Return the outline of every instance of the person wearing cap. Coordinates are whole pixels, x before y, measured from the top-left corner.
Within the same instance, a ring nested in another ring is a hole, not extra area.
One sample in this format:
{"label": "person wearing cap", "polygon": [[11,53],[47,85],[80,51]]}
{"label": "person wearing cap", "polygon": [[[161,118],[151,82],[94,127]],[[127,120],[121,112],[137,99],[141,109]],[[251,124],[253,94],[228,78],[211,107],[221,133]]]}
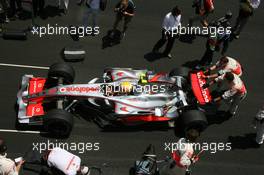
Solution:
{"label": "person wearing cap", "polygon": [[158,53],[160,48],[167,42],[166,48],[165,49],[162,54],[163,54],[163,56],[167,57],[170,59],[172,58],[171,51],[173,47],[175,41],[176,33],[173,32],[180,30],[178,29],[181,25],[181,11],[178,6],[175,6],[165,17],[163,21],[162,28],[162,35],[161,39],[157,42],[153,48],[152,52],[154,53]]}
{"label": "person wearing cap", "polygon": [[254,12],[255,11],[253,10],[258,8],[260,4],[260,0],[240,0],[239,9],[239,14],[237,18],[236,23],[232,30],[233,30],[233,35],[235,39],[239,39],[240,35],[241,32],[247,23],[251,15],[252,16]]}
{"label": "person wearing cap", "polygon": [[16,164],[14,161],[8,158],[7,157],[7,152],[6,154],[7,148],[7,147],[4,140],[1,137],[0,140],[0,174],[3,175],[18,175],[22,166],[24,162],[23,160]]}
{"label": "person wearing cap", "polygon": [[223,78],[224,79],[216,79],[204,85],[203,88],[207,88],[213,84],[220,81],[226,81],[228,86],[228,90],[227,90],[220,96],[214,99],[213,98],[213,102],[218,102],[223,99],[223,100],[227,100],[231,102],[229,109],[227,112],[228,116],[230,116],[231,117],[235,115],[238,108],[239,103],[246,97],[247,91],[245,86],[243,82],[238,75],[235,74],[231,72],[226,72]]}
{"label": "person wearing cap", "polygon": [[257,133],[256,131],[256,138],[255,140],[258,145],[259,145],[263,144],[264,140],[264,104],[257,114],[254,119],[254,121]]}
{"label": "person wearing cap", "polygon": [[214,65],[210,67],[206,72],[205,70],[205,74],[210,74],[211,71],[213,71],[217,70],[217,73],[209,75],[204,75],[204,77],[202,78],[208,79],[213,78],[211,79],[216,79],[216,81],[218,81],[217,79],[223,79],[226,72],[231,72],[239,76],[243,75],[242,74],[242,68],[239,62],[233,58],[226,56],[222,56],[219,61]]}
{"label": "person wearing cap", "polygon": [[47,151],[46,152],[43,157],[43,160],[46,161],[47,165],[51,168],[54,168],[61,171],[62,172],[66,175],[89,175],[90,173],[90,171],[88,167],[86,166],[81,166],[81,161],[80,157],[77,156],[61,148],[57,147]]}

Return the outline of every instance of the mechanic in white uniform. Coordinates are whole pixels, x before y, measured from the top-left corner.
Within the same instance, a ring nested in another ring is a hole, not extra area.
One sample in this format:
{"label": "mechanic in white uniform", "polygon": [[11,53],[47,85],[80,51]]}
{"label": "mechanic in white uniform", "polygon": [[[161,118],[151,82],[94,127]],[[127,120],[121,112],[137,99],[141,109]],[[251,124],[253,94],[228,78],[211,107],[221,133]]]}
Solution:
{"label": "mechanic in white uniform", "polygon": [[194,155],[193,142],[194,144],[200,134],[197,130],[193,129],[191,129],[187,132],[186,137],[187,138],[180,138],[178,142],[177,141],[177,146],[178,150],[172,153],[172,156],[175,162],[178,167],[184,169],[188,171],[189,166],[191,166],[191,164],[196,163],[199,159],[199,157]]}
{"label": "mechanic in white uniform", "polygon": [[208,72],[216,70],[218,71],[217,73],[210,75],[205,76],[203,77],[207,79],[212,78],[216,78],[216,80],[219,79],[223,79],[226,72],[231,72],[239,76],[243,75],[242,74],[242,68],[239,62],[233,58],[227,56],[223,56],[225,57],[220,58],[220,60],[213,66],[209,68],[210,69],[206,71],[205,74]]}
{"label": "mechanic in white uniform", "polygon": [[90,173],[89,168],[85,166],[81,166],[81,158],[65,150],[58,147],[56,147],[49,151],[48,151],[44,157],[44,160],[46,160],[49,167],[53,167],[61,171],[66,175],[89,175]]}
{"label": "mechanic in white uniform", "polygon": [[256,136],[256,140],[257,144],[261,145],[262,143],[263,145],[264,137],[264,106],[263,104],[262,108],[257,114],[254,120],[255,120],[256,128],[257,131]]}
{"label": "mechanic in white uniform", "polygon": [[16,164],[14,161],[6,157],[7,155],[6,150],[7,152],[7,147],[3,139],[0,138],[0,175],[18,175],[20,171],[21,167],[24,162],[23,160]]}
{"label": "mechanic in white uniform", "polygon": [[[229,89],[224,92],[222,96],[218,97],[213,100],[215,102],[219,101],[222,99],[227,100],[231,102],[228,112],[228,113],[230,116],[234,116],[238,108],[239,103],[246,97],[247,91],[245,86],[243,82],[239,77],[239,76],[230,72],[226,72],[224,77],[223,80],[226,80],[228,84],[229,88]],[[219,79],[218,81],[220,81]]]}

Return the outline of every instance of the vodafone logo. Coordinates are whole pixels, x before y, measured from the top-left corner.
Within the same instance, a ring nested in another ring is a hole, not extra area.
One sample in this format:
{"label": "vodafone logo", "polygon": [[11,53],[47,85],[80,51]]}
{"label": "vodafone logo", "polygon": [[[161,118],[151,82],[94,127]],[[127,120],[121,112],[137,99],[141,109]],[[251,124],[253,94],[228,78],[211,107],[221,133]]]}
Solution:
{"label": "vodafone logo", "polygon": [[42,82],[41,84],[40,82],[38,85],[38,88],[42,88],[43,86]]}
{"label": "vodafone logo", "polygon": [[78,93],[84,93],[95,92],[99,92],[100,90],[100,88],[98,87],[76,87],[72,86],[74,87],[63,87],[58,90],[62,93],[68,92],[67,93],[73,92]]}

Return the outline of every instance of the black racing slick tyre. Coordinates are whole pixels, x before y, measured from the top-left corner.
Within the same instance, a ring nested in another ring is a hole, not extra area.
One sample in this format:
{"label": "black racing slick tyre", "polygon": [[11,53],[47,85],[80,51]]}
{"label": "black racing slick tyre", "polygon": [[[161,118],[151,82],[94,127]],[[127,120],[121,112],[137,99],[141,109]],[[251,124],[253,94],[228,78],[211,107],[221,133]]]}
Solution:
{"label": "black racing slick tyre", "polygon": [[72,114],[62,109],[54,109],[49,111],[48,111],[44,118],[43,123],[45,130],[49,133],[56,137],[68,137],[70,134],[72,130],[74,122]]}
{"label": "black racing slick tyre", "polygon": [[75,72],[72,66],[69,65],[65,63],[56,63],[52,65],[51,64],[48,74],[48,78],[51,79],[58,79],[62,78],[63,79],[63,83],[66,84],[72,84],[74,81],[75,76]]}
{"label": "black racing slick tyre", "polygon": [[178,67],[180,68],[175,68],[170,71],[169,75],[170,77],[177,76],[181,76],[185,78],[188,78],[190,70],[189,68],[183,67]]}
{"label": "black racing slick tyre", "polygon": [[182,115],[182,121],[184,128],[185,131],[187,131],[191,129],[195,129],[200,131],[200,132],[206,129],[208,125],[208,122],[206,117],[204,113],[198,110],[191,110],[184,112]]}

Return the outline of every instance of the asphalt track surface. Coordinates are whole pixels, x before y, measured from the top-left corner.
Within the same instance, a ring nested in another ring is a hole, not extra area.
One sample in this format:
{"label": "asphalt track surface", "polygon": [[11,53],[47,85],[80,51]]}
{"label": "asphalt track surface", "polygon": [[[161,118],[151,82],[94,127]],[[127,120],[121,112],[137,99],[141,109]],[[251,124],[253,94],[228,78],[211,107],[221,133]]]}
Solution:
{"label": "asphalt track surface", "polygon": [[[263,32],[264,20],[263,3],[260,8],[256,11],[238,40],[232,41],[227,54],[238,59],[244,67],[243,79],[247,87],[248,95],[241,105],[239,111],[235,117],[227,121],[210,125],[200,138],[200,142],[232,142],[232,151],[220,151],[215,154],[205,152],[193,169],[193,175],[251,175],[264,174],[264,152],[263,147],[256,149],[250,143],[250,139],[254,137],[254,130],[251,125],[251,121],[263,102],[264,74],[262,54],[264,38]],[[106,11],[99,15],[100,36],[80,38],[79,44],[83,45],[87,53],[85,61],[80,63],[72,63],[76,71],[76,82],[81,83],[88,82],[91,78],[101,76],[104,67],[125,67],[153,69],[159,71],[166,71],[201,57],[205,48],[205,39],[199,36],[192,44],[184,43],[176,40],[172,53],[174,57],[171,61],[165,57],[151,62],[145,59],[144,55],[150,52],[155,42],[160,38],[161,30],[160,25],[165,14],[177,3],[183,10],[182,17],[185,25],[192,14],[191,1],[182,0],[177,1],[169,0],[134,0],[137,6],[137,12],[125,37],[121,44],[110,48],[101,49],[101,39],[112,26],[114,19],[113,7],[116,1],[111,1]],[[131,130],[112,131],[104,132],[95,124],[76,117],[74,129],[69,139],[56,141],[58,142],[83,142],[100,143],[100,151],[87,151],[83,154],[79,154],[84,162],[90,165],[100,166],[105,162],[109,166],[103,168],[106,175],[125,175],[133,164],[134,160],[138,159],[148,144],[155,144],[159,158],[163,158],[170,153],[164,150],[164,143],[178,141],[173,129],[150,129],[141,127]],[[69,36],[47,36],[40,38],[29,34],[28,41],[9,41],[0,39],[0,63],[42,66],[48,66],[55,62],[61,62],[60,50],[67,45],[75,44]],[[0,129],[15,129],[15,122],[16,114],[14,108],[14,103],[16,99],[16,95],[22,75],[31,74],[45,76],[48,70],[0,66],[0,97]],[[8,144],[8,152],[10,157],[14,158],[22,155],[34,143],[45,142],[49,139],[38,134],[14,133],[0,131],[0,136],[5,138]],[[44,20],[37,17],[36,22],[40,25],[50,24],[69,25],[77,25],[81,23],[83,9],[76,5],[71,0],[68,15],[51,16]],[[233,23],[237,15],[239,2],[232,0],[215,1],[216,10],[213,16],[221,17],[228,8],[234,13]],[[30,19],[23,21],[16,20],[5,26],[10,29],[23,29],[30,25]],[[34,172],[23,171],[22,174],[30,175]],[[220,54],[215,54],[214,60],[218,59]],[[55,5],[51,1],[46,4]]]}

